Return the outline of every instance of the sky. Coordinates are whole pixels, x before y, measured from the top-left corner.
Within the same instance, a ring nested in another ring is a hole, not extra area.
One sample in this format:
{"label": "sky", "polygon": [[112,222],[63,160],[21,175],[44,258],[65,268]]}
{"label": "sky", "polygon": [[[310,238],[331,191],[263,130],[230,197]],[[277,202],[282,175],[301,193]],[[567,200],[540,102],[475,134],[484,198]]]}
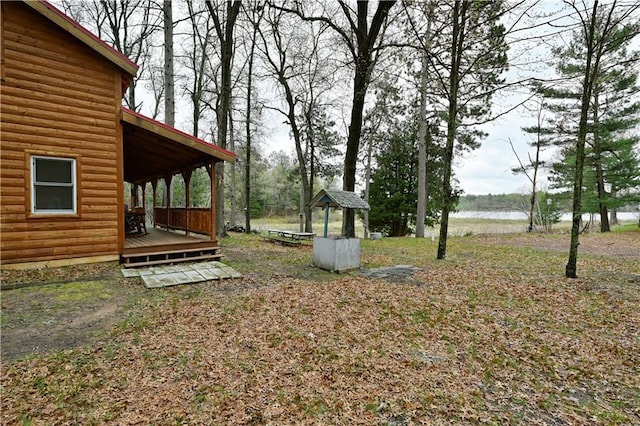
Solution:
{"label": "sky", "polygon": [[[509,138],[513,141],[520,157],[525,159],[528,151],[526,143],[528,139],[519,128],[531,123],[514,113],[504,118],[483,128],[490,135],[483,140],[480,148],[455,160],[454,171],[456,177],[465,194],[470,195],[514,193],[528,193],[531,189],[531,185],[524,175],[514,175],[511,171],[511,167],[517,166],[518,162],[508,142]],[[263,147],[267,153],[282,150],[292,155],[294,151],[294,142],[289,136],[287,127],[279,123],[274,119],[269,127],[269,131]],[[541,185],[544,186],[544,177]]]}
{"label": "sky", "polygon": [[[481,127],[489,135],[482,140],[480,148],[455,159],[453,170],[459,185],[467,195],[471,195],[521,193],[525,194],[531,192],[531,185],[528,179],[522,174],[514,175],[510,169],[518,165],[518,161],[509,143],[511,139],[520,158],[525,160],[530,149],[528,143],[532,138],[521,131],[521,127],[534,125],[535,117],[527,117],[528,113],[521,110],[516,110],[497,120]],[[268,128],[263,147],[266,153],[283,150],[290,155],[294,155],[294,141],[290,138],[288,127],[282,123],[282,117],[274,117],[266,122]],[[547,184],[545,174],[543,171],[537,188],[544,189]],[[365,166],[359,163],[359,169]]]}
{"label": "sky", "polygon": [[[524,175],[514,175],[510,169],[519,163],[508,141],[512,141],[519,157],[525,160],[530,149],[528,143],[532,137],[522,132],[521,127],[534,125],[534,117],[520,109],[514,111],[483,127],[488,136],[482,140],[480,148],[454,160],[453,172],[460,188],[467,194],[477,194],[529,193],[531,185]],[[267,128],[264,132],[265,137],[262,146],[265,153],[282,150],[294,157],[294,142],[289,136],[289,129],[283,122],[282,116],[274,112],[271,118],[265,119],[264,123]],[[518,100],[517,95],[513,96],[506,95],[494,100],[494,113],[506,110]],[[176,127],[189,132],[189,117],[185,115],[190,109],[177,106]],[[555,0],[543,1],[539,4],[547,12],[555,12],[561,3]],[[544,171],[538,189],[544,189],[547,184]],[[145,104],[151,105],[153,101],[145,102]],[[640,39],[635,48],[640,47]],[[150,113],[143,108],[143,113]],[[181,98],[178,102],[185,102]],[[548,70],[542,70],[546,74]]]}
{"label": "sky", "polygon": [[502,139],[500,130],[496,129],[482,144],[480,148],[459,160],[454,168],[454,172],[464,193],[468,195],[523,193],[531,192],[531,184],[523,174],[515,175],[511,172],[511,167],[517,166],[517,160],[506,139]]}
{"label": "sky", "polygon": [[[482,142],[480,148],[459,158],[454,167],[454,172],[464,193],[468,195],[523,193],[530,193],[532,186],[526,175],[512,173],[511,168],[519,165],[518,160],[508,140],[512,142],[520,159],[526,163],[529,151],[533,154],[533,150],[527,145],[533,138],[522,131],[521,127],[534,124],[516,112],[514,112],[483,128],[489,134]],[[547,186],[546,174],[543,169],[537,188],[543,189]]]}

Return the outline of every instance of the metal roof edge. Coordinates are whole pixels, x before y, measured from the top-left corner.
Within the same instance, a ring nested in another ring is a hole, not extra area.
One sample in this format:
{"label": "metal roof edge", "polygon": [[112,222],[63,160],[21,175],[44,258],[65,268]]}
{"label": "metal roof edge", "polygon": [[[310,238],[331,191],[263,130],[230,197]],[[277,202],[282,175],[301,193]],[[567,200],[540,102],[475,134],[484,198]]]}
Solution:
{"label": "metal roof edge", "polygon": [[89,47],[132,77],[136,76],[139,66],[123,54],[110,46],[76,21],[45,0],[32,1],[24,0],[23,3],[27,5]]}
{"label": "metal roof edge", "polygon": [[124,107],[122,109],[122,121],[170,139],[182,144],[209,154],[221,160],[233,163],[238,155],[234,152],[230,151],[208,142],[163,123]]}

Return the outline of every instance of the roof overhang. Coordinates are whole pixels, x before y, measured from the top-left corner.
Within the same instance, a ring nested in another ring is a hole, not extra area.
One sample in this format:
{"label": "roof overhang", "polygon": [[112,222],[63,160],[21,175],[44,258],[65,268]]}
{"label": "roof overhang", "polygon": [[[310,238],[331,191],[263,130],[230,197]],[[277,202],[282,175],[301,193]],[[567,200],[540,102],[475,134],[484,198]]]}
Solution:
{"label": "roof overhang", "polygon": [[129,86],[136,75],[138,70],[138,65],[121,53],[111,47],[101,40],[95,35],[51,4],[43,0],[38,1],[24,1],[24,3],[67,32],[79,40],[119,68],[123,71],[123,90]]}
{"label": "roof overhang", "polygon": [[133,183],[142,183],[179,173],[185,170],[191,169],[221,161],[235,162],[236,154],[133,111],[123,108],[122,119],[123,128],[124,180]]}

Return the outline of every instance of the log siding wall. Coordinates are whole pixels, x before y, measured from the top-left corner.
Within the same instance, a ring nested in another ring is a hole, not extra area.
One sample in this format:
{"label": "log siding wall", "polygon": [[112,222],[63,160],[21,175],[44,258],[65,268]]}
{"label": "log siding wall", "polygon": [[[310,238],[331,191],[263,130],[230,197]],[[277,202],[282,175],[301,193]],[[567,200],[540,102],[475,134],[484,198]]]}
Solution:
{"label": "log siding wall", "polygon": [[[1,164],[0,257],[3,264],[78,258],[117,256],[122,244],[119,198],[122,192],[122,171],[118,161],[122,155],[122,131],[120,125],[121,71],[79,41],[21,3],[2,1],[2,64],[0,160]],[[77,159],[77,215],[33,215],[30,210],[30,155],[45,155]]]}

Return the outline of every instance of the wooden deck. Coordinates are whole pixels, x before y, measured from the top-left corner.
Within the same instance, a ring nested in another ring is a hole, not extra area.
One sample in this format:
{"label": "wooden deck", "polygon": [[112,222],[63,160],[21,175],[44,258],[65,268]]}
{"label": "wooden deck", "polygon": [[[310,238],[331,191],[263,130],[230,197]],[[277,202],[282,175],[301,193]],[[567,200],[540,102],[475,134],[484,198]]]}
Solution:
{"label": "wooden deck", "polygon": [[210,259],[218,260],[221,256],[219,247],[216,240],[210,240],[208,236],[196,234],[192,234],[188,236],[183,233],[162,230],[148,227],[148,233],[143,235],[128,236],[125,240],[125,244],[121,258],[125,267],[131,267]]}

